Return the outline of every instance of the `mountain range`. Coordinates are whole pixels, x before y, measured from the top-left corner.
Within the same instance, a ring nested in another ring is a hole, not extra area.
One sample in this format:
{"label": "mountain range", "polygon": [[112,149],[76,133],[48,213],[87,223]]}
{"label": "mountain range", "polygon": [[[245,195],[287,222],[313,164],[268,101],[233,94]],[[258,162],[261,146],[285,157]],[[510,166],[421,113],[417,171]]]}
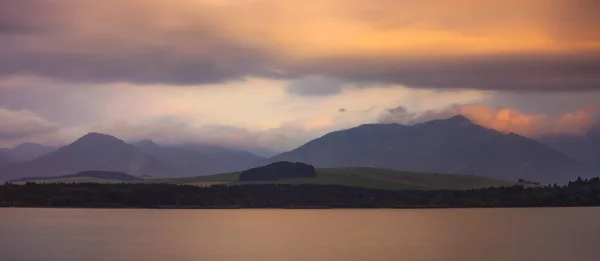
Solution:
{"label": "mountain range", "polygon": [[153,158],[142,152],[132,145],[128,144],[121,140],[111,136],[95,133],[90,133],[80,138],[72,143],[53,152],[48,153],[32,160],[7,165],[0,168],[0,173],[3,180],[9,180],[26,177],[42,177],[66,175],[90,170],[113,171],[125,172],[129,174],[136,175],[146,174],[149,175],[162,175],[169,173],[173,175],[177,175],[176,171],[167,165]]}
{"label": "mountain range", "polygon": [[180,145],[165,147],[159,145],[150,140],[144,140],[133,144],[139,149],[149,155],[170,166],[183,176],[195,176],[220,173],[238,171],[262,164],[266,159],[245,151],[237,151],[219,147],[188,143]]}
{"label": "mountain range", "polygon": [[0,165],[0,180],[11,180],[26,177],[49,177],[65,175],[91,170],[123,172],[138,176],[176,177],[195,176],[243,170],[260,164],[266,159],[247,152],[230,150],[223,148],[193,144],[186,144],[169,147],[160,146],[150,140],[146,140],[130,144],[113,136],[97,133],[89,133],[70,144],[57,150],[27,161],[13,162]]}
{"label": "mountain range", "polygon": [[[594,135],[584,138],[548,138],[544,140],[547,144],[512,133],[505,133],[479,126],[462,116],[456,116],[448,119],[436,120],[415,125],[389,124],[366,124],[350,129],[333,132],[311,141],[295,149],[267,159],[245,151],[238,151],[220,147],[189,143],[169,146],[162,146],[150,140],[144,140],[130,144],[112,136],[96,133],[91,133],[58,150],[48,148],[47,152],[32,144],[21,146],[20,150],[0,149],[0,181],[26,177],[47,177],[65,175],[91,170],[124,172],[135,176],[186,177],[239,171],[279,161],[303,162],[318,167],[374,167],[409,171],[474,175],[510,181],[521,179],[546,183],[562,183],[580,176],[587,177],[598,173],[600,158],[599,147]],[[29,147],[28,153],[14,153]],[[36,150],[40,155],[31,152]]]}
{"label": "mountain range", "polygon": [[594,169],[595,173],[600,174],[600,124],[593,127],[584,135],[554,135],[542,137],[540,140],[559,151],[585,164]]}
{"label": "mountain range", "polygon": [[6,152],[6,149],[2,148],[4,149],[0,149],[0,166],[11,163],[13,161],[11,156]]}
{"label": "mountain range", "polygon": [[457,116],[447,119],[431,121],[410,126],[399,124],[366,124],[351,129],[330,133],[291,151],[283,153],[270,159],[270,161],[299,161],[319,167],[365,166],[412,171],[479,175],[492,178],[514,181],[520,178],[547,183],[569,181],[581,176],[592,176],[592,170],[583,164],[537,141],[512,133],[504,133],[479,126],[462,116]]}
{"label": "mountain range", "polygon": [[23,143],[11,148],[4,148],[0,149],[0,165],[8,163],[19,162],[31,160],[43,155],[57,150],[57,148],[55,147],[44,146],[39,144],[33,143]]}

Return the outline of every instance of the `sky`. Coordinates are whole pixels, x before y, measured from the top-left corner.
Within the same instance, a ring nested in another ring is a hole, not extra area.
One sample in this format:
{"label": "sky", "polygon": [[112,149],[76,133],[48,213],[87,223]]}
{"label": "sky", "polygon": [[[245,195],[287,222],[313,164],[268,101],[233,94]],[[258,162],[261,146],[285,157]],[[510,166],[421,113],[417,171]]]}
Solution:
{"label": "sky", "polygon": [[316,1],[266,0],[1,0],[0,8],[0,147],[10,147],[25,141],[50,145],[65,144],[88,132],[103,132],[131,141],[149,138],[161,144],[201,142],[243,149],[262,148],[278,151],[288,150],[329,132],[368,123],[396,123],[409,124],[461,114],[486,127],[534,138],[556,134],[585,135],[600,119],[600,12],[600,1],[592,0],[322,0]]}

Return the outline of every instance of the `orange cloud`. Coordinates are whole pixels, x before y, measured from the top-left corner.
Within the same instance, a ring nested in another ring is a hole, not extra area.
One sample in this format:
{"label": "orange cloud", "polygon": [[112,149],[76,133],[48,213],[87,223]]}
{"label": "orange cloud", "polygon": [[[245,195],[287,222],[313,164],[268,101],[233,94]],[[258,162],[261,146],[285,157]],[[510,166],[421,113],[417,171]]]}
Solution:
{"label": "orange cloud", "polygon": [[496,110],[488,107],[479,105],[478,106],[468,105],[457,108],[457,113],[467,117],[477,124],[490,128],[505,132],[513,132],[525,136],[532,137],[550,134],[560,134],[585,135],[587,131],[598,119],[599,111],[597,107],[588,107],[572,113],[567,113],[558,117],[550,117],[539,114],[525,114],[513,109],[505,108]]}
{"label": "orange cloud", "polygon": [[302,125],[304,130],[309,131],[321,129],[333,126],[334,125],[334,121],[332,118],[323,116],[324,117],[318,117],[310,120]]}
{"label": "orange cloud", "polygon": [[591,126],[600,120],[600,108],[596,107],[589,107],[583,108],[575,112],[563,114],[557,117],[552,117],[541,114],[526,114],[514,109],[506,108],[497,109],[488,107],[483,105],[461,105],[452,107],[439,111],[428,111],[421,113],[414,113],[408,112],[402,107],[389,110],[378,120],[381,122],[396,122],[409,124],[450,117],[456,115],[462,115],[468,118],[475,123],[484,127],[504,132],[511,132],[530,137],[534,137],[553,134],[585,135]]}
{"label": "orange cloud", "polygon": [[582,135],[586,134],[587,130],[595,123],[600,110],[599,107],[590,107],[584,108],[574,113],[569,113],[565,114],[558,118],[554,124],[553,129],[554,133],[564,133],[571,134]]}
{"label": "orange cloud", "polygon": [[462,106],[457,109],[457,113],[467,117],[477,124],[490,128],[506,132],[512,132],[527,136],[534,136],[543,131],[547,118],[542,115],[528,115],[512,109],[505,108],[497,110],[484,106],[466,105],[468,106]]}
{"label": "orange cloud", "polygon": [[485,89],[596,89],[599,81],[597,64],[600,59],[600,36],[597,0],[508,0],[500,2],[493,0],[377,0],[333,0],[311,1],[277,0],[124,0],[120,1],[0,1],[0,16],[6,26],[0,27],[5,52],[0,54],[0,60],[12,61],[0,67],[0,75],[26,73],[77,81],[191,84],[225,82],[250,76],[270,78],[295,78],[317,75],[341,78],[352,81],[391,82],[414,87],[432,87]]}

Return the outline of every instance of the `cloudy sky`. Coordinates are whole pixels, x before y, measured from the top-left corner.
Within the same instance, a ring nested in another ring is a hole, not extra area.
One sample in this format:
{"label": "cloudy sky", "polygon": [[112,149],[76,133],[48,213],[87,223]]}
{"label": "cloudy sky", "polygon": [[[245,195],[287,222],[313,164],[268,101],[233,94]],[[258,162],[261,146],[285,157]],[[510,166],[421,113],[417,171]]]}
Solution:
{"label": "cloudy sky", "polygon": [[289,149],[328,132],[367,123],[410,123],[461,114],[484,126],[532,137],[560,133],[583,135],[600,117],[600,0],[322,0],[316,1],[272,0],[1,0],[0,5],[0,148],[28,141],[52,145],[63,144],[91,131],[108,133],[127,140],[150,138],[164,144],[188,141],[201,141],[242,148],[265,147],[280,151]]}

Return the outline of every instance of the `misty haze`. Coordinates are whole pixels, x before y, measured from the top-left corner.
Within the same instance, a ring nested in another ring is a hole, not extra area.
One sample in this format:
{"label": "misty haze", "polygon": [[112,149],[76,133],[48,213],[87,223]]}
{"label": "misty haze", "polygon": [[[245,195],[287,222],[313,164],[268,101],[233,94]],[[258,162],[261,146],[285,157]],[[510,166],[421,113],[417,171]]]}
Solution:
{"label": "misty haze", "polygon": [[600,159],[600,0],[531,0],[523,1],[459,0],[344,0],[301,1],[285,0],[125,0],[117,1],[1,0],[0,5],[0,260],[40,261],[45,260],[288,260],[529,261],[598,260],[594,245],[600,237]]}

